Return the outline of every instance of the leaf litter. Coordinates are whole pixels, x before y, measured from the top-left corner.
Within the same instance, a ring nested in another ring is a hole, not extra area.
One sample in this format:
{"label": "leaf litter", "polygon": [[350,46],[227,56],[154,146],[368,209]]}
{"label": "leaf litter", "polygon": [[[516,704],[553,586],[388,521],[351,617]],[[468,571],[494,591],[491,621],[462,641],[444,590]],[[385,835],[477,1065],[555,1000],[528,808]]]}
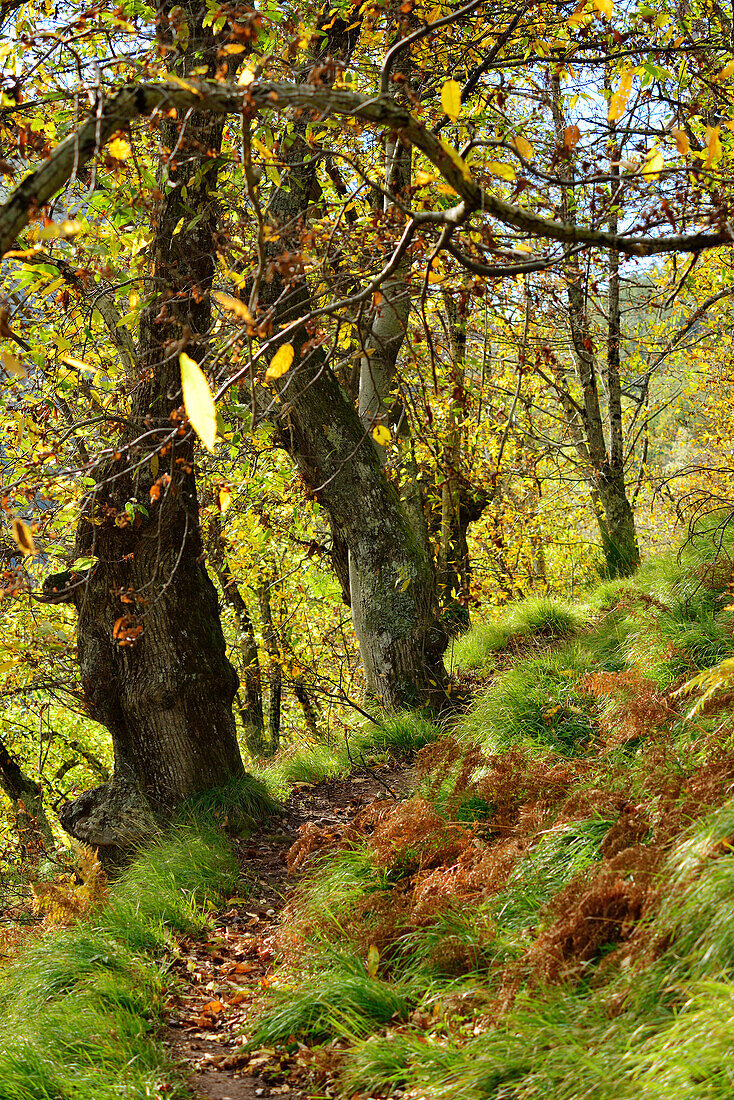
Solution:
{"label": "leaf litter", "polygon": [[385,794],[385,782],[377,773],[388,772],[390,789],[400,788],[408,782],[410,769],[404,765],[385,765],[361,770],[344,779],[331,779],[315,785],[297,784],[280,814],[238,845],[242,876],[241,890],[213,915],[213,925],[205,935],[179,939],[180,955],[171,969],[176,981],[169,996],[166,1045],[187,1074],[195,1095],[212,1100],[266,1100],[270,1097],[300,1100],[313,1093],[313,1077],[325,1078],[339,1064],[345,1043],[339,1039],[316,1050],[296,1041],[284,1049],[241,1050],[248,1039],[253,1008],[275,981],[274,965],[278,918],[308,864],[308,854],[349,834],[360,813],[378,813]]}

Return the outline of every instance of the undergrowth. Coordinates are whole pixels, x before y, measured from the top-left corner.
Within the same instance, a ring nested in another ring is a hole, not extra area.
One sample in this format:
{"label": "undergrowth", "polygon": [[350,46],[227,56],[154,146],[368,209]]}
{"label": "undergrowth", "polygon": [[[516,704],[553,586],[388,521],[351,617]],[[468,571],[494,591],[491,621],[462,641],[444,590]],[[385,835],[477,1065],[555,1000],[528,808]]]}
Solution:
{"label": "undergrowth", "polygon": [[254,1025],[251,1045],[298,1042],[322,1045],[338,1062],[342,1093],[383,1096],[398,1088],[434,1100],[551,1100],[732,1097],[734,1090],[730,1053],[734,1040],[734,727],[729,708],[721,703],[692,718],[679,688],[699,670],[734,653],[734,619],[731,612],[732,561],[698,541],[681,555],[650,563],[632,580],[603,583],[578,610],[537,601],[512,609],[505,621],[475,631],[455,649],[465,667],[489,667],[500,650],[514,654],[513,667],[497,673],[468,711],[417,749],[417,787],[409,798],[384,799],[365,808],[347,831],[306,827],[290,853],[291,866],[307,869],[287,908],[278,935],[280,965],[268,1005]]}
{"label": "undergrowth", "polygon": [[347,729],[341,742],[329,743],[315,742],[301,743],[285,748],[267,765],[253,768],[269,792],[276,797],[282,797],[295,784],[314,784],[349,774],[358,768],[369,767],[381,762],[410,762],[421,748],[439,738],[443,732],[441,726],[420,713],[404,712],[399,714],[385,715],[377,721],[364,720],[353,729]]}
{"label": "undergrowth", "polygon": [[27,941],[20,955],[0,973],[0,1100],[111,1100],[119,1098],[183,1097],[189,1094],[156,1037],[161,1023],[166,970],[178,952],[175,936],[203,928],[214,899],[231,890],[238,874],[233,853],[222,833],[200,818],[194,823],[179,825],[139,855],[112,886],[106,904],[93,915],[61,928],[47,927]]}

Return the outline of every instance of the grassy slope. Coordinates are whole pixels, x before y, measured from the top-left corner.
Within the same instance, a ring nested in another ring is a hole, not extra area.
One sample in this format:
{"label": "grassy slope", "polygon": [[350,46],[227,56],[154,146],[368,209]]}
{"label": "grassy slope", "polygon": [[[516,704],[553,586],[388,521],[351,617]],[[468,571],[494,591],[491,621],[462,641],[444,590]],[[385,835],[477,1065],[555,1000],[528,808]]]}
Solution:
{"label": "grassy slope", "polygon": [[526,1098],[730,1098],[734,1093],[734,983],[734,850],[734,747],[729,709],[691,720],[674,689],[697,671],[734,652],[734,619],[727,607],[732,574],[728,558],[714,565],[705,545],[646,566],[632,582],[602,585],[581,609],[540,602],[512,609],[506,624],[478,630],[456,648],[468,666],[491,668],[498,648],[539,636],[560,639],[548,651],[518,661],[495,681],[449,735],[418,753],[424,776],[416,797],[367,822],[348,846],[325,851],[291,907],[281,931],[281,989],[257,1024],[252,1044],[346,1042],[340,1084],[345,1094],[385,1095],[395,1088],[432,1098],[519,1100]]}
{"label": "grassy slope", "polygon": [[131,1100],[189,1096],[158,1039],[168,965],[177,954],[176,934],[195,932],[206,925],[213,903],[232,892],[238,880],[238,868],[230,845],[215,824],[225,816],[239,826],[266,812],[269,802],[258,785],[249,781],[182,816],[182,823],[145,850],[112,886],[107,904],[93,916],[63,928],[43,930],[0,975],[0,1100],[112,1100],[123,1095]]}

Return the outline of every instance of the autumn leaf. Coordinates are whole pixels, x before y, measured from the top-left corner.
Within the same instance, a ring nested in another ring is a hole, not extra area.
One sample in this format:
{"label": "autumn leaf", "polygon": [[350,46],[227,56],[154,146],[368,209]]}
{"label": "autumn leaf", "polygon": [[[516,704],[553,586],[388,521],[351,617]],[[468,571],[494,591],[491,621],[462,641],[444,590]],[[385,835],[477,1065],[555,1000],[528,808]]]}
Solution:
{"label": "autumn leaf", "polygon": [[218,502],[221,513],[225,513],[230,506],[232,497],[231,490],[225,486],[219,488],[218,497]]}
{"label": "autumn leaf", "polygon": [[531,143],[527,139],[520,135],[518,135],[513,138],[512,143],[521,156],[527,160],[534,158],[534,149]]}
{"label": "autumn leaf", "polygon": [[626,69],[622,74],[619,86],[611,97],[610,102],[608,116],[608,121],[615,121],[620,118],[624,111],[631,92],[635,73],[633,69]]}
{"label": "autumn leaf", "polygon": [[611,18],[614,6],[613,0],[593,0],[593,5],[596,10],[607,18]]}
{"label": "autumn leaf", "polygon": [[435,175],[422,170],[417,170],[415,176],[415,181],[417,186],[425,186],[435,181],[436,177]]}
{"label": "autumn leaf", "polygon": [[132,149],[128,141],[122,138],[115,138],[108,144],[108,151],[113,158],[119,161],[125,161],[131,157]]}
{"label": "autumn leaf", "polygon": [[376,945],[372,944],[369,947],[367,955],[367,968],[369,977],[374,979],[377,977],[380,957],[380,952]]}
{"label": "autumn leaf", "polygon": [[718,81],[722,81],[729,80],[734,74],[734,60],[730,60],[714,78]]}
{"label": "autumn leaf", "polygon": [[579,128],[575,123],[565,128],[563,137],[564,147],[569,150],[574,149],[581,139],[581,133]]}
{"label": "autumn leaf", "polygon": [[38,553],[30,527],[21,518],[16,518],[12,520],[11,529],[12,537],[18,548],[25,556],[36,556]]}
{"label": "autumn leaf", "polygon": [[69,239],[78,236],[85,230],[85,226],[80,222],[75,220],[66,219],[60,222],[52,222],[38,231],[36,235],[36,240]]}
{"label": "autumn leaf", "polygon": [[706,151],[704,165],[705,168],[713,168],[723,156],[723,151],[720,138],[720,127],[714,127],[706,125]]}
{"label": "autumn leaf", "polygon": [[440,138],[439,139],[442,149],[460,171],[465,179],[471,181],[471,172],[467,164],[456,150],[447,142]]}
{"label": "autumn leaf", "polygon": [[512,165],[505,163],[492,161],[487,163],[486,168],[491,174],[503,179],[510,181],[516,180],[516,174]]}
{"label": "autumn leaf", "polygon": [[9,351],[3,350],[0,353],[0,361],[7,373],[16,378],[22,379],[27,377],[28,373],[20,359]]}
{"label": "autumn leaf", "polygon": [[457,121],[461,111],[461,87],[459,83],[452,79],[444,81],[441,91],[441,104],[444,112],[453,122]]}
{"label": "autumn leaf", "polygon": [[83,361],[70,356],[63,356],[61,362],[75,370],[90,371],[94,369],[90,365]]}
{"label": "autumn leaf", "polygon": [[270,381],[278,379],[288,372],[293,362],[294,356],[294,347],[290,344],[283,344],[276,352],[270,364],[265,373],[265,380]]}
{"label": "autumn leaf", "polygon": [[389,429],[383,425],[378,425],[372,429],[372,436],[376,443],[381,446],[386,446],[392,441],[392,435]]}
{"label": "autumn leaf", "polygon": [[642,168],[641,173],[644,178],[651,180],[658,179],[660,172],[665,168],[665,163],[659,148],[656,147],[648,153],[644,166]]}
{"label": "autumn leaf", "polygon": [[198,364],[185,353],[181,353],[179,357],[185,410],[190,423],[206,449],[213,454],[216,437],[216,410],[212,394],[206,378]]}
{"label": "autumn leaf", "polygon": [[212,293],[212,297],[225,309],[233,313],[238,319],[251,323],[255,323],[250,311],[246,304],[239,300],[225,293],[216,291]]}
{"label": "autumn leaf", "polygon": [[683,130],[675,127],[671,129],[671,134],[675,140],[677,151],[683,155],[687,155],[690,150],[690,142],[688,136]]}

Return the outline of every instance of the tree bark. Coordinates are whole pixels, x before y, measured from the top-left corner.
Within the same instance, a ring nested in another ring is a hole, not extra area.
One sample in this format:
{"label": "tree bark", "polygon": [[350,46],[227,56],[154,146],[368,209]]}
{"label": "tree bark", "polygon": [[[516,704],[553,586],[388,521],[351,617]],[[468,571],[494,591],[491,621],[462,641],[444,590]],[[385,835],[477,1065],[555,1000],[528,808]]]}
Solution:
{"label": "tree bark", "polygon": [[[581,271],[569,269],[567,286],[568,318],[572,344],[582,396],[579,407],[569,400],[561,400],[574,433],[577,416],[583,427],[583,446],[576,449],[588,459],[587,476],[590,483],[592,502],[601,537],[607,576],[614,577],[631,575],[640,561],[632,506],[627,495],[624,466],[624,434],[621,403],[620,358],[621,326],[619,296],[619,250],[611,249],[609,253],[607,352],[607,368],[609,431],[609,447],[606,441],[598,381],[599,375],[586,307],[586,297]],[[558,79],[553,80],[553,109],[557,142],[563,146],[563,124]],[[575,227],[576,221],[573,200],[564,188],[562,200],[564,222]],[[616,235],[618,218],[613,211],[610,221],[611,234]],[[618,161],[618,150],[613,150],[610,159]],[[611,171],[613,178],[620,173],[612,163]],[[569,165],[565,174],[570,179],[573,171]]]}
{"label": "tree bark", "polygon": [[224,599],[233,610],[237,626],[238,647],[242,663],[242,686],[244,690],[244,704],[238,694],[238,706],[248,750],[253,757],[261,757],[264,734],[264,724],[261,669],[257,644],[252,621],[247,604],[231,571],[226,555],[220,520],[217,516],[210,529],[210,559],[219,579]]}
{"label": "tree bark", "polygon": [[[161,124],[163,149],[177,150],[168,170],[169,189],[159,204],[151,264],[156,292],[141,321],[137,384],[116,456],[97,470],[97,485],[86,501],[77,536],[77,555],[95,555],[98,563],[68,592],[78,611],[79,656],[88,713],[111,731],[114,751],[114,779],[63,809],[62,825],[87,843],[117,846],[131,842],[128,818],[136,801],[138,828],[146,828],[149,807],[159,816],[199,791],[223,785],[243,771],[231,706],[239,681],[226,655],[216,590],[203,565],[192,436],[182,423],[179,353],[184,350],[198,362],[204,361],[210,320],[209,292],[214,272],[216,157],[221,145],[222,119],[192,109],[183,119]],[[204,11],[189,3],[185,10],[190,27],[189,47],[181,65],[183,76],[204,59],[213,74],[216,62],[212,33],[200,26]]]}
{"label": "tree bark", "polygon": [[268,658],[268,742],[261,744],[260,755],[266,757],[274,755],[279,748],[281,729],[282,688],[282,656],[279,633],[273,621],[270,592],[274,577],[262,576],[259,586],[258,593],[263,639]]}
{"label": "tree bark", "polygon": [[26,775],[4,744],[0,741],[0,786],[13,805],[21,859],[26,860],[37,860],[45,852],[54,850],[54,840],[50,824],[44,808],[41,784]]}
{"label": "tree bark", "polygon": [[[389,484],[370,432],[333,374],[321,347],[309,346],[303,327],[289,335],[295,354],[293,371],[277,383],[283,409],[277,418],[283,443],[295,461],[305,483],[328,514],[332,529],[348,547],[350,592],[353,620],[364,668],[367,691],[390,710],[445,700],[446,676],[442,658],[447,639],[437,620],[433,566],[411,527],[394,488]],[[298,228],[309,216],[309,197],[314,193],[315,165],[302,134],[306,124],[297,120],[293,125],[293,141],[284,156],[288,166],[283,178],[289,188],[276,192],[269,209],[282,237],[277,250],[300,251]],[[296,271],[287,283],[274,263],[278,254],[271,244],[269,251],[271,279],[262,285],[260,301],[270,307],[276,324],[282,325],[308,313],[312,305],[305,277]],[[338,41],[336,22],[329,48],[333,56],[348,58],[352,45]],[[394,352],[394,340],[382,348]]]}

